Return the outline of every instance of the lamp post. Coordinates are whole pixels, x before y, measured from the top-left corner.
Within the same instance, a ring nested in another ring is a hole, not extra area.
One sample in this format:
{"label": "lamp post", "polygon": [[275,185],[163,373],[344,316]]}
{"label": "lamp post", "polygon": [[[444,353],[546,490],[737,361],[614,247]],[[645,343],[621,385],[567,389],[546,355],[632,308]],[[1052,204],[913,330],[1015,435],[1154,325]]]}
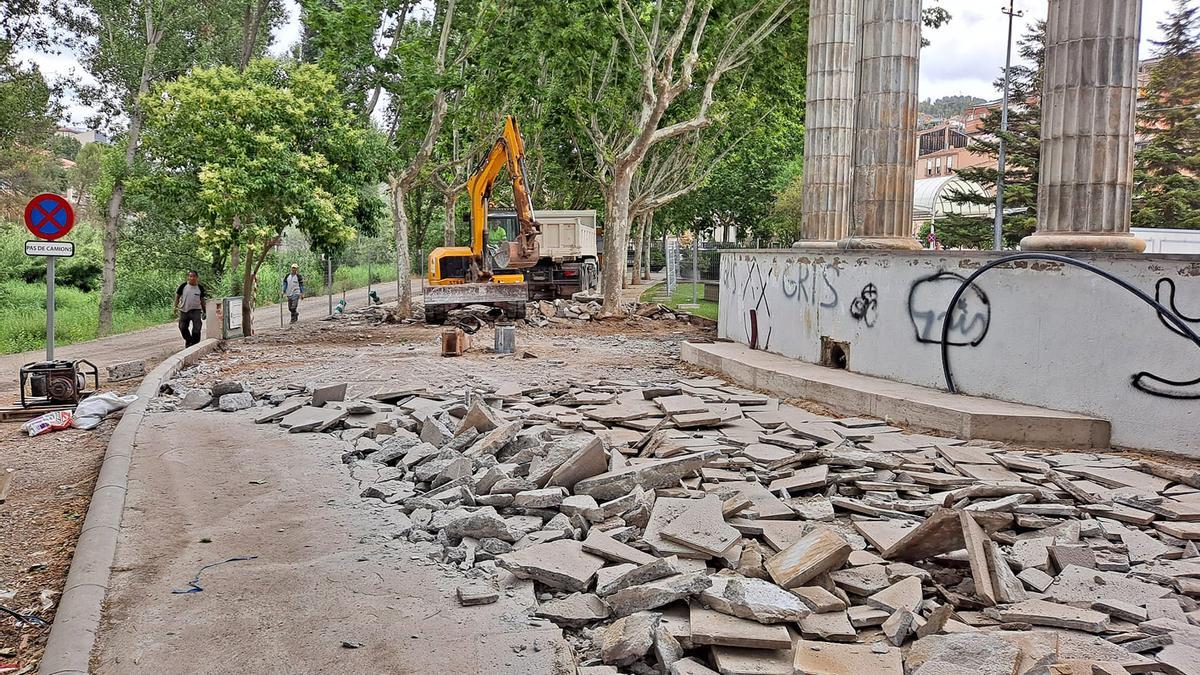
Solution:
{"label": "lamp post", "polygon": [[1001,106],[1001,132],[998,157],[998,172],[996,190],[996,202],[994,222],[994,250],[1001,250],[1003,246],[1003,221],[1006,145],[1004,134],[1008,131],[1008,116],[1013,25],[1014,19],[1023,16],[1025,12],[1014,9],[1015,0],[1009,0],[1009,7],[1000,9],[1008,18],[1008,35],[1006,45],[1006,57],[1003,82],[1003,96]]}

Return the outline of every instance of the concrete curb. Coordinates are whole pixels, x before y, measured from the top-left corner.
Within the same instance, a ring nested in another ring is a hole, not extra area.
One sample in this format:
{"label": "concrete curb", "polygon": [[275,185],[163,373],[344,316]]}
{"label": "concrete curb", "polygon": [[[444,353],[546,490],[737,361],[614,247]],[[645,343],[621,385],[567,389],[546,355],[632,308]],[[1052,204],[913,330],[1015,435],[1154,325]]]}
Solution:
{"label": "concrete curb", "polygon": [[99,474],[92,498],[74,554],[44,655],[39,665],[38,675],[85,675],[89,672],[91,653],[98,631],[116,549],[120,523],[122,517],[136,432],[144,418],[149,401],[158,395],[160,386],[181,369],[196,362],[216,350],[221,341],[209,339],[169,357],[146,375],[136,392],[138,399],[125,410],[112,435]]}

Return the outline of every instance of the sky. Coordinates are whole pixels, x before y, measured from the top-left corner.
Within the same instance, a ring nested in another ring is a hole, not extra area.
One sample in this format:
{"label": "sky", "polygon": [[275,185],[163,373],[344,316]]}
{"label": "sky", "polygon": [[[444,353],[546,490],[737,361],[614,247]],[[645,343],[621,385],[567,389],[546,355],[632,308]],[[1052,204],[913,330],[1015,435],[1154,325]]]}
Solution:
{"label": "sky", "polygon": [[[1000,98],[1000,93],[992,84],[1002,73],[1005,56],[1005,42],[1007,35],[1007,17],[1000,11],[1007,8],[1008,0],[941,0],[939,4],[950,12],[953,18],[950,23],[935,31],[924,32],[932,44],[921,51],[919,97],[923,99],[955,95],[971,95],[990,100]],[[1141,58],[1148,58],[1154,50],[1153,40],[1160,39],[1162,34],[1158,27],[1174,5],[1174,0],[1143,0]],[[1015,0],[1015,10],[1024,12],[1024,16],[1014,21],[1014,64],[1017,60],[1015,42],[1037,21],[1046,19],[1048,0]],[[925,0],[925,5],[930,6],[930,0]]]}
{"label": "sky", "polygon": [[[935,31],[926,31],[931,44],[921,51],[920,99],[963,94],[988,99],[1000,98],[993,84],[1003,68],[1007,20],[1000,10],[1007,0],[940,0],[939,4],[950,12],[953,18],[950,23]],[[1141,55],[1146,59],[1153,51],[1152,41],[1162,37],[1158,26],[1173,5],[1175,0],[1143,0],[1143,13]],[[299,39],[299,4],[294,0],[285,0],[288,19],[274,31],[270,51],[274,55],[282,55]],[[68,50],[56,55],[30,53],[25,55],[38,63],[49,77],[73,74],[78,78],[87,80],[73,54]],[[1014,24],[1014,42],[1033,22],[1046,17],[1047,0],[1015,0],[1015,8],[1025,13]],[[68,124],[81,128],[92,111],[69,97],[65,102]],[[927,6],[935,0],[925,0]]]}

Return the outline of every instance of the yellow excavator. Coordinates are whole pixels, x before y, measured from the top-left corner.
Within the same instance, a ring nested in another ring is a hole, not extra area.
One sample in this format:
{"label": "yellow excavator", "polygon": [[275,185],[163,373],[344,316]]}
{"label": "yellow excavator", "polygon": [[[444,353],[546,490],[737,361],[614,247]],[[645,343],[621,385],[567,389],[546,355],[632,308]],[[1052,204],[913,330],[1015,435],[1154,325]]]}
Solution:
{"label": "yellow excavator", "polygon": [[[510,318],[523,318],[529,290],[521,270],[537,265],[539,258],[538,236],[542,227],[535,220],[524,164],[525,146],[515,117],[506,116],[503,132],[467,183],[470,206],[471,246],[438,247],[430,252],[424,294],[426,323],[443,323],[451,310],[470,305],[485,305],[499,308]],[[516,217],[489,220],[490,197],[500,173],[506,166],[511,179]]]}

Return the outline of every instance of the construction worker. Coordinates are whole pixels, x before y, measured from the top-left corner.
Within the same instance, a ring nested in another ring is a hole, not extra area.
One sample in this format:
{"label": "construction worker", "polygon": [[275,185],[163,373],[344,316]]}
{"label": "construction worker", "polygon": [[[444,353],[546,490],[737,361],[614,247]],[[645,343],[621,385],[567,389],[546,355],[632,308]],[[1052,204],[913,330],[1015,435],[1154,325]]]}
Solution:
{"label": "construction worker", "polygon": [[292,324],[297,323],[299,316],[299,305],[304,293],[304,281],[303,277],[300,273],[298,264],[292,263],[289,274],[284,278],[282,286],[282,293],[287,299]]}
{"label": "construction worker", "polygon": [[205,287],[199,283],[197,271],[193,270],[187,273],[187,281],[178,287],[175,298],[174,314],[178,319],[178,326],[185,343],[185,348],[193,346],[200,341],[203,322],[206,318],[206,309],[207,295]]}

